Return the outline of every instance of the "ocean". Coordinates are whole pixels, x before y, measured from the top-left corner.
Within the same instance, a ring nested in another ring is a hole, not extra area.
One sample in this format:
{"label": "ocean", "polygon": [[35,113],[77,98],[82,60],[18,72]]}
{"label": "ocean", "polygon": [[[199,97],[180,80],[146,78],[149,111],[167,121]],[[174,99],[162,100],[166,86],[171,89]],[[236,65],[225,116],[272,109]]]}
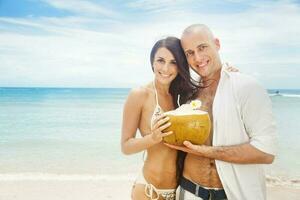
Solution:
{"label": "ocean", "polygon": [[[28,179],[36,177],[43,178],[71,177],[107,179],[132,178],[138,173],[143,163],[142,153],[126,156],[121,153],[120,144],[122,116],[123,105],[130,89],[114,88],[87,89],[83,88],[0,88],[0,179]],[[269,184],[281,185],[279,184],[299,185],[300,179],[300,160],[298,156],[300,152],[300,90],[280,90],[277,95],[275,90],[268,90],[273,106],[273,110],[279,127],[279,146],[278,155],[274,163],[265,167]]]}

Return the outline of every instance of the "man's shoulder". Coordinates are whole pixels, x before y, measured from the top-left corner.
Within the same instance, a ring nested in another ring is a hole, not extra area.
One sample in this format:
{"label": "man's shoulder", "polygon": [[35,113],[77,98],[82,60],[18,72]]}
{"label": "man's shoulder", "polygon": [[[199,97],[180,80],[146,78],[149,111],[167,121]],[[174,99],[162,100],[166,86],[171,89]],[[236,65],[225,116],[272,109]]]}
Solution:
{"label": "man's shoulder", "polygon": [[226,74],[230,75],[229,76],[228,80],[229,80],[232,87],[233,92],[237,99],[246,99],[250,96],[259,96],[267,94],[265,89],[262,85],[257,79],[250,75],[238,72],[230,72]]}
{"label": "man's shoulder", "polygon": [[243,89],[255,87],[261,87],[261,85],[257,79],[252,76],[248,74],[237,72],[227,72],[229,79],[234,85],[236,89]]}

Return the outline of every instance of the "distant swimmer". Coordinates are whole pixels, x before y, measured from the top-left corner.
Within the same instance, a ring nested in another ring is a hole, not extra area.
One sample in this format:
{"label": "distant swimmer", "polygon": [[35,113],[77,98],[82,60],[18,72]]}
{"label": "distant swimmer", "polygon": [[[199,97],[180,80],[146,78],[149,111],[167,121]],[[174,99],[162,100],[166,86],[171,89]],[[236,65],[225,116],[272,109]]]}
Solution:
{"label": "distant swimmer", "polygon": [[278,96],[282,96],[279,91],[280,90],[276,90],[275,95]]}

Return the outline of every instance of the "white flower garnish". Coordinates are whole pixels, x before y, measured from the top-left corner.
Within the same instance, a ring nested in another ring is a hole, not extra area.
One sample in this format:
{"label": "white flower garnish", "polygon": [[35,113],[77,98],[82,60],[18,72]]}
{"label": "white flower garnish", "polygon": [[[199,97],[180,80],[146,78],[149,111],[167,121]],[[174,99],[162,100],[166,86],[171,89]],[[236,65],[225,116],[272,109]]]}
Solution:
{"label": "white flower garnish", "polygon": [[190,102],[190,104],[193,110],[200,109],[202,104],[203,103],[199,100],[194,100]]}

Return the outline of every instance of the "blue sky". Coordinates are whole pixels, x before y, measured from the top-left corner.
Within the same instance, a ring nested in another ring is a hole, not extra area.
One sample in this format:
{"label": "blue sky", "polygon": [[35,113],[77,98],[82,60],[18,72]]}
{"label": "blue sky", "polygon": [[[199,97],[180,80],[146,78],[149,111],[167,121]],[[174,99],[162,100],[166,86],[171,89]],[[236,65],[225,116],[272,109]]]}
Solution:
{"label": "blue sky", "polygon": [[280,1],[255,1],[233,0],[218,1],[190,0],[137,0],[127,1],[119,0],[113,1],[81,0],[0,0],[0,87],[14,86],[45,87],[135,87],[146,83],[153,78],[148,56],[155,41],[169,35],[180,37],[182,30],[187,26],[194,23],[203,23],[208,25],[221,42],[221,49],[220,53],[223,60],[237,67],[243,72],[253,75],[267,88],[300,88],[300,5],[299,1],[284,0]]}

